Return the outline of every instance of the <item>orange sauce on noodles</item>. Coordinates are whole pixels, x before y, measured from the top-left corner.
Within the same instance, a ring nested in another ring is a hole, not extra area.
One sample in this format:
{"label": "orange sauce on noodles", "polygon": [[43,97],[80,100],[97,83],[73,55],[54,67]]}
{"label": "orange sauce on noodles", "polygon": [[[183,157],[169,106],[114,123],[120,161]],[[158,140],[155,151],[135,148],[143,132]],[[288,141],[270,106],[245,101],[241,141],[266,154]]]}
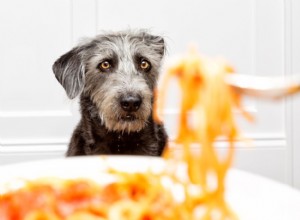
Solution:
{"label": "orange sauce on noodles", "polygon": [[[202,206],[204,213],[201,219],[215,219],[213,216],[220,216],[217,219],[238,219],[226,203],[224,198],[225,188],[225,177],[233,161],[234,151],[234,141],[239,138],[239,132],[234,117],[233,110],[238,109],[248,120],[252,120],[251,115],[244,111],[241,105],[241,97],[232,90],[226,83],[226,76],[234,72],[233,68],[222,59],[214,59],[201,57],[195,50],[191,50],[187,55],[178,60],[168,67],[162,79],[157,103],[155,105],[157,109],[154,118],[159,122],[164,105],[164,101],[170,80],[177,79],[181,92],[181,96],[179,123],[179,131],[175,138],[174,143],[170,143],[163,156],[167,160],[175,158],[171,148],[182,147],[183,153],[177,161],[181,161],[187,165],[187,172],[190,183],[201,187],[201,193],[197,195],[187,195],[187,197],[192,197],[192,209]],[[228,143],[228,147],[227,154],[221,158],[216,150],[215,143],[219,137],[225,138]],[[193,148],[193,144],[199,147],[198,151]],[[211,189],[213,184],[215,188]]]}

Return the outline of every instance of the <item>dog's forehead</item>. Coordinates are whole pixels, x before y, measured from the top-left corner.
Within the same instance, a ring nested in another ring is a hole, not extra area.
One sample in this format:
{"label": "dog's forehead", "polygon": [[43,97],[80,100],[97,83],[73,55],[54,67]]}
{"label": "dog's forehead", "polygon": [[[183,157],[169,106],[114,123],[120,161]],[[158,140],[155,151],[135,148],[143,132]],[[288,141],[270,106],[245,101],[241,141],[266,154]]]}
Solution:
{"label": "dog's forehead", "polygon": [[124,34],[112,34],[108,35],[105,35],[97,36],[96,40],[97,48],[100,52],[104,52],[107,54],[115,53],[119,56],[126,57],[138,54],[142,54],[147,53],[147,51],[151,50],[150,44],[141,36],[136,35]]}

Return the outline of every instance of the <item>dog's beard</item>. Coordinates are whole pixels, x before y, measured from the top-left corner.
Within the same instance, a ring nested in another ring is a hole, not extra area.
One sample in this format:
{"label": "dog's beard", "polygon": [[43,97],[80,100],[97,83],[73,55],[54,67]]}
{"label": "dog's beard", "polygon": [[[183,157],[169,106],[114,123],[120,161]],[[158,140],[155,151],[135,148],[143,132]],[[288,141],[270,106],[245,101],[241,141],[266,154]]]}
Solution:
{"label": "dog's beard", "polygon": [[137,132],[141,130],[145,127],[147,123],[147,119],[144,119],[136,118],[128,120],[124,120],[123,118],[105,118],[105,116],[102,116],[102,121],[105,126],[108,130],[122,132],[122,133],[125,132],[129,133],[132,132]]}
{"label": "dog's beard", "polygon": [[151,116],[152,104],[151,106],[151,101],[150,99],[146,101],[144,100],[138,111],[130,113],[128,113],[124,111],[120,108],[118,104],[114,104],[113,102],[107,103],[107,105],[105,105],[105,100],[102,104],[99,109],[99,115],[101,119],[102,124],[109,130],[111,131],[124,132],[130,133],[131,132],[137,132],[141,130],[147,125],[149,117]]}

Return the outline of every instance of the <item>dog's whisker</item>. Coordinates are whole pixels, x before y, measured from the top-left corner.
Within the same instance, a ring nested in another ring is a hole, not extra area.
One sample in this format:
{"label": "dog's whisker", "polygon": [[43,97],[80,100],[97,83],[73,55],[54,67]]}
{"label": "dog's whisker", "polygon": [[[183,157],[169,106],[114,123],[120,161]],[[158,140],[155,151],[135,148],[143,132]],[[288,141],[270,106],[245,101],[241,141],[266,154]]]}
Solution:
{"label": "dog's whisker", "polygon": [[101,125],[104,125],[105,124],[104,117],[103,113],[100,113]]}

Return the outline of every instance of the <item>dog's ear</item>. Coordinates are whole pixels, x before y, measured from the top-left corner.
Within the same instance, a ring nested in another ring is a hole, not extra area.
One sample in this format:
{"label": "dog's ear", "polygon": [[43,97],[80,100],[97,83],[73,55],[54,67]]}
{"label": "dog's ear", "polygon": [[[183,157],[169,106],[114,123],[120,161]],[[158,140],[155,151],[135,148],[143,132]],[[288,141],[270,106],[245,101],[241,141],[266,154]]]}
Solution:
{"label": "dog's ear", "polygon": [[63,55],[58,59],[55,62],[52,67],[52,69],[57,79],[64,88],[69,98],[72,99],[79,95],[82,91],[84,86],[85,80],[85,67],[83,61],[83,56],[82,52],[84,51],[84,46],[79,46],[74,48],[70,51]]}
{"label": "dog's ear", "polygon": [[159,36],[157,36],[145,33],[144,38],[145,36],[146,41],[148,41],[158,54],[160,54],[162,58],[164,56],[166,51],[166,47],[165,42],[163,37]]}

